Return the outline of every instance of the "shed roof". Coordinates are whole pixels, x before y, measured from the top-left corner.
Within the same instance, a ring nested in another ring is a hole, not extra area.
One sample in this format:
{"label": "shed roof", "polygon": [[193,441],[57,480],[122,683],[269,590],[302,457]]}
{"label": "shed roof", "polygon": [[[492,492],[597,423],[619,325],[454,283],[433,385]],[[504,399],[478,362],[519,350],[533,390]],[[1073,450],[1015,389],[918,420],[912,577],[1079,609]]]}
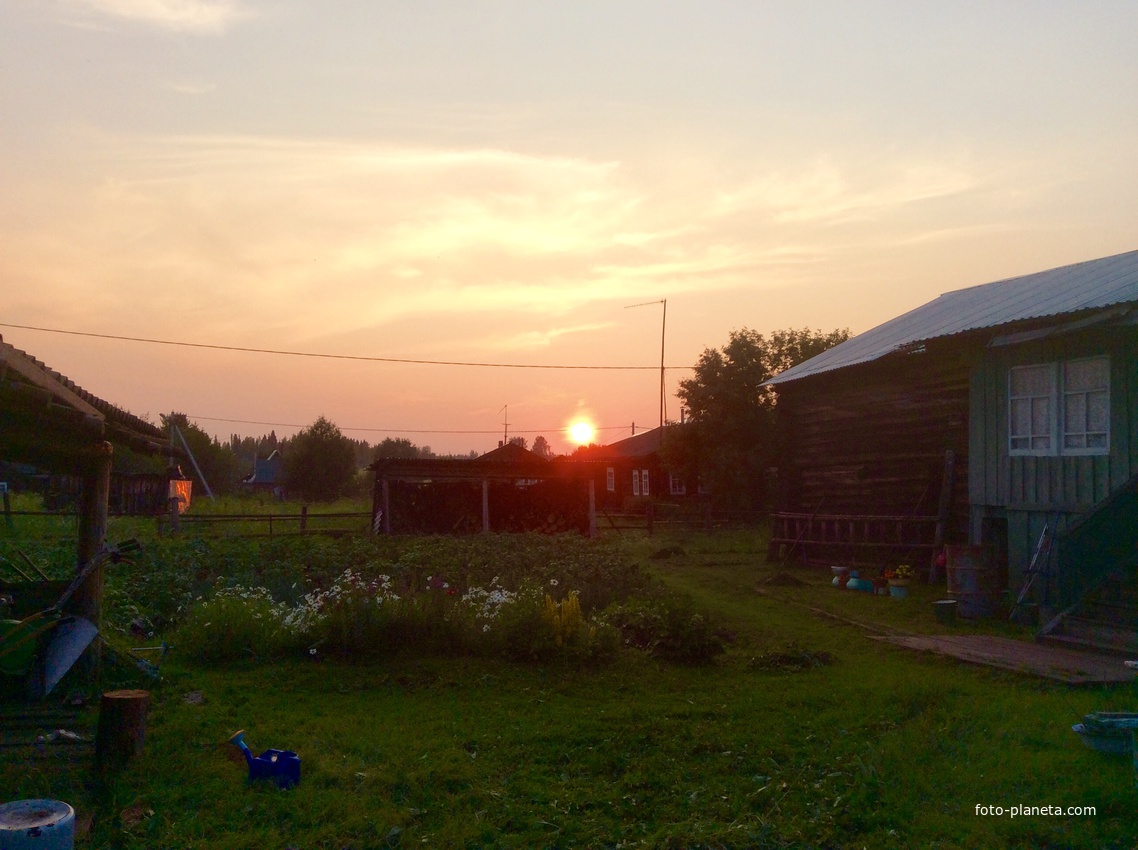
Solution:
{"label": "shed roof", "polygon": [[555,463],[515,444],[508,443],[477,458],[378,458],[368,468],[376,473],[377,478],[396,480],[458,480],[473,481],[482,479],[506,481],[559,479],[584,479],[588,476],[573,464]]}
{"label": "shed roof", "polygon": [[156,426],[88,392],[66,377],[25,352],[7,343],[0,336],[0,418],[5,426],[0,429],[0,448],[8,455],[6,459],[36,462],[70,460],[85,453],[95,442],[106,440],[148,453],[181,454],[172,450],[165,434]]}
{"label": "shed roof", "polygon": [[969,331],[1000,327],[1021,321],[1063,316],[1138,301],[1138,250],[953,291],[840,344],[771,378],[765,385],[778,385],[814,375],[872,361],[891,353],[928,341]]}

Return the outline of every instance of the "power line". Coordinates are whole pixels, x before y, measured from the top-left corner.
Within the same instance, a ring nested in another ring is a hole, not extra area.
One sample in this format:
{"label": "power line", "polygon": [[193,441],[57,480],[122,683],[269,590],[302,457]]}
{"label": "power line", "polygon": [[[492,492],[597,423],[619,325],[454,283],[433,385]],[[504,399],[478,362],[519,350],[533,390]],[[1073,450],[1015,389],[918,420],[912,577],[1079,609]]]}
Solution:
{"label": "power line", "polygon": [[[415,429],[336,426],[342,431],[408,434],[450,434],[473,435],[497,434],[499,430],[425,429]],[[185,414],[188,420],[196,420],[277,427],[297,428],[302,429],[309,426],[292,423],[285,423],[224,418]],[[552,428],[515,430],[515,433],[536,434],[555,433],[565,430],[564,425]],[[623,430],[630,426],[593,426],[593,431]]]}
{"label": "power line", "polygon": [[[326,359],[421,365],[527,369],[623,371],[656,370],[656,366],[535,364],[433,360],[322,353],[257,348],[134,337],[69,330],[0,322],[0,327],[119,341],[202,349]],[[668,368],[693,369],[691,365]]]}

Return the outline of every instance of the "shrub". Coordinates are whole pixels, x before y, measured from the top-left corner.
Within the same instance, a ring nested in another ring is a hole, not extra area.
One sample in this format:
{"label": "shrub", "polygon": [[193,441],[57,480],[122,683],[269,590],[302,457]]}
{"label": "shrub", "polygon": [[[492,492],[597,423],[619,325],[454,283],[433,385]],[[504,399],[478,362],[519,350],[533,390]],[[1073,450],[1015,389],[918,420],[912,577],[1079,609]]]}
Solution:
{"label": "shrub", "polygon": [[723,640],[704,615],[697,612],[685,601],[673,596],[661,596],[650,599],[633,601],[607,611],[604,619],[618,630],[625,643],[669,660],[687,663],[707,663],[725,651]]}
{"label": "shrub", "polygon": [[174,639],[180,653],[202,662],[225,661],[279,655],[297,647],[297,635],[282,624],[283,607],[274,603],[268,592],[260,588],[252,589],[236,586],[218,591],[211,599],[202,601],[193,607],[177,631]]}

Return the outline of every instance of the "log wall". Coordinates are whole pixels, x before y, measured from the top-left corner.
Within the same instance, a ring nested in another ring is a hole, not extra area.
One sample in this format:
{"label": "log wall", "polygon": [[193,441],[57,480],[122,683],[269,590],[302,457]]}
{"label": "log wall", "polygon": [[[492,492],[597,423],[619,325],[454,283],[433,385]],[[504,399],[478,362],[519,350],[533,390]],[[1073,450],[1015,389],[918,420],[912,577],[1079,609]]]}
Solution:
{"label": "log wall", "polygon": [[937,512],[947,450],[956,452],[956,473],[953,494],[954,521],[966,524],[968,497],[968,417],[970,364],[959,350],[931,348],[919,354],[894,355],[875,362],[809,378],[778,387],[778,409],[782,449],[779,465],[781,511],[843,513],[866,516],[932,514]]}

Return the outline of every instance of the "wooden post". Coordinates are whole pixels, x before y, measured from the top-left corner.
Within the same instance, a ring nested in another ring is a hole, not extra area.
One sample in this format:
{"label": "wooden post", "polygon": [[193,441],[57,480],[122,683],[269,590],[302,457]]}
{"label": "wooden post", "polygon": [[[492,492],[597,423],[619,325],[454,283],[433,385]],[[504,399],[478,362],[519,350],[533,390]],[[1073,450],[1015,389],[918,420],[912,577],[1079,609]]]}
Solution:
{"label": "wooden post", "polygon": [[380,482],[377,476],[373,483],[372,494],[372,502],[370,522],[370,531],[373,536],[378,536],[382,527],[383,513],[380,491]]}
{"label": "wooden post", "polygon": [[950,449],[945,452],[945,465],[939,504],[937,521],[934,534],[933,547],[928,574],[928,583],[933,584],[941,580],[943,576],[937,564],[937,559],[944,544],[951,512],[955,467],[955,452]]}
{"label": "wooden post", "polygon": [[482,479],[482,529],[483,533],[489,533],[490,529],[489,502],[489,483],[488,479]]}
{"label": "wooden post", "polygon": [[170,531],[171,535],[176,536],[180,530],[180,501],[177,497],[169,498]]}
{"label": "wooden post", "polygon": [[384,478],[382,482],[382,521],[383,529],[386,534],[390,534],[392,529],[390,499],[390,488],[388,479]]}
{"label": "wooden post", "polygon": [[647,505],[647,510],[646,514],[647,522],[647,532],[649,536],[652,536],[654,532],[654,502],[649,501]]}
{"label": "wooden post", "polygon": [[10,495],[6,487],[2,493],[3,505],[3,510],[5,515],[6,523],[9,528],[13,525],[11,513]]}
{"label": "wooden post", "polygon": [[114,770],[122,767],[131,759],[142,751],[146,728],[146,721],[150,698],[149,691],[132,689],[106,692],[101,698],[96,740],[96,765],[100,771]]}
{"label": "wooden post", "polygon": [[307,525],[308,505],[302,505],[300,517],[300,532],[302,535],[306,534]]}
{"label": "wooden post", "polygon": [[[84,468],[80,505],[77,553],[77,571],[97,555],[105,543],[108,521],[108,505],[113,449],[110,443],[104,442],[96,445],[94,455]],[[94,624],[97,628],[101,628],[101,607],[103,592],[103,566],[92,572],[72,597],[69,609]]]}
{"label": "wooden post", "polygon": [[588,537],[591,539],[597,537],[596,502],[595,487],[595,483],[594,479],[590,477],[588,481]]}

